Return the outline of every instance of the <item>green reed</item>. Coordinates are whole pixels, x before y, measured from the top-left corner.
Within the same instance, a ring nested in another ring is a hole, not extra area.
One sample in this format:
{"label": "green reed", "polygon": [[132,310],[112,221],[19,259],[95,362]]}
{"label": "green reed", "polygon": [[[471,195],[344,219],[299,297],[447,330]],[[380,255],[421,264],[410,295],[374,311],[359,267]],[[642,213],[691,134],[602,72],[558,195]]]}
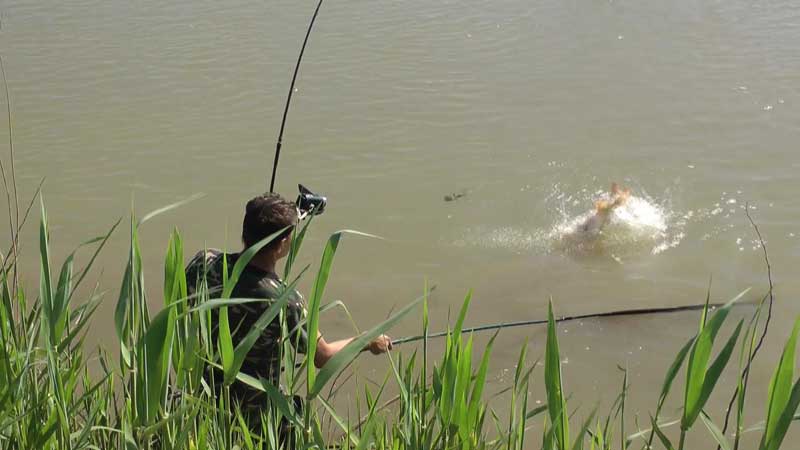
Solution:
{"label": "green reed", "polygon": [[[502,392],[502,404],[486,392],[496,334],[477,352],[472,335],[462,333],[472,296],[467,294],[439,355],[430,354],[428,290],[381,323],[363,333],[319,370],[314,367],[315,342],[305,355],[295,353],[282,312],[291,291],[309,268],[293,271],[310,221],[298,230],[284,272],[289,288],[268,304],[252,329],[240,330],[227,317],[228,306],[266,300],[231,298],[232,290],[248,261],[273,235],[242,254],[225,279],[220,296],[211,293],[205,279],[186,280],[183,242],[177,230],[171,234],[164,262],[163,306],[154,312],[148,305],[139,236],[140,227],[175,204],[137,220],[132,216],[127,229],[130,244],[114,313],[116,358],[101,349],[88,354],[85,341],[103,296],[98,287],[84,286],[98,255],[121,222],[114,224],[108,232],[79,246],[57,267],[53,264],[46,211],[42,200],[39,234],[39,292],[32,298],[15,282],[16,252],[5,257],[0,274],[0,449],[55,449],[274,449],[286,447],[287,437],[281,433],[281,422],[290,423],[289,436],[298,448],[393,449],[508,449],[539,448],[550,450],[661,448],[683,450],[689,433],[707,432],[723,450],[738,449],[743,432],[761,432],[760,450],[780,449],[800,403],[800,380],[795,380],[795,354],[800,321],[794,326],[770,383],[764,422],[746,429],[744,413],[748,379],[744,367],[753,358],[763,301],[749,321],[739,321],[731,335],[719,336],[732,307],[744,292],[716,311],[702,310],[698,332],[682,347],[668,368],[647,428],[641,430],[625,405],[629,394],[626,370],[619,395],[605,416],[592,409],[578,424],[562,376],[562,365],[552,301],[549,307],[542,382],[547,395],[547,405],[531,407],[528,394],[537,375],[524,344],[520,350],[513,380]],[[412,315],[421,323],[424,339],[413,353],[392,352],[387,356],[388,374],[377,387],[356,380],[356,414],[338,412],[332,404],[341,387],[337,381],[370,340]],[[282,388],[240,372],[242,361],[266,326],[278,319],[284,328]],[[344,230],[330,236],[324,248],[308,300],[308,315],[304,324],[312,337],[318,329],[321,315],[332,308],[345,308],[341,302],[325,303],[325,290],[342,237],[364,234]],[[735,430],[733,441],[721,431],[705,408],[733,356],[738,354]],[[266,394],[261,429],[250,429],[246,415],[231,401],[230,386],[242,382]],[[681,371],[686,374],[680,419],[666,422],[662,416],[665,404]],[[74,267],[78,251],[87,262],[79,271]],[[637,424],[636,432],[626,436],[626,419]],[[219,333],[213,333],[212,312],[219,317]],[[384,398],[389,387],[399,393],[393,399]],[[297,408],[292,396],[301,396],[305,407]],[[534,436],[531,430],[541,418],[543,425]],[[211,383],[207,376],[222,377],[221,383]],[[188,286],[199,287],[190,299]]]}

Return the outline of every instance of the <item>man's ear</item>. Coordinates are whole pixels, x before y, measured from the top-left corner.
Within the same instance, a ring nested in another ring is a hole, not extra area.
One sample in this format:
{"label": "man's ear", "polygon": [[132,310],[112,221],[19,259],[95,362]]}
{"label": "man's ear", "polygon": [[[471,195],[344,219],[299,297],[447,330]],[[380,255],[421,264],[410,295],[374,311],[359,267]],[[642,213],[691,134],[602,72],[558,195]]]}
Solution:
{"label": "man's ear", "polygon": [[286,248],[288,246],[287,250],[289,249],[291,244],[290,235],[285,235],[281,240],[280,244],[282,248]]}

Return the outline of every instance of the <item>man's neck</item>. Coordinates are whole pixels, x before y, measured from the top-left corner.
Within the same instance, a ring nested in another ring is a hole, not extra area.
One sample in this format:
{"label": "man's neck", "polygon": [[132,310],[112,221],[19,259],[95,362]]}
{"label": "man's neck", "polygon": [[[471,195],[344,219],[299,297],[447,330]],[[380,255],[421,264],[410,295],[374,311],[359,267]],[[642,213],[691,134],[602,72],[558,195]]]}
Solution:
{"label": "man's neck", "polygon": [[254,266],[266,272],[271,273],[277,273],[275,269],[277,261],[272,254],[263,254],[259,253],[254,256],[251,260],[249,264]]}

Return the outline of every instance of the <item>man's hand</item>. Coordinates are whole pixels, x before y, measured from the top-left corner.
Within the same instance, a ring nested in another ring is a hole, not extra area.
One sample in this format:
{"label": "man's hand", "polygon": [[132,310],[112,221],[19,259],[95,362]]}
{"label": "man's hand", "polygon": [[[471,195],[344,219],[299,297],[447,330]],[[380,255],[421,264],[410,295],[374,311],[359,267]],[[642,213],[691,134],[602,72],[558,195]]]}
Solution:
{"label": "man's hand", "polygon": [[368,344],[367,348],[372,354],[377,355],[384,353],[392,349],[392,341],[390,337],[386,335],[380,335]]}
{"label": "man's hand", "polygon": [[[315,354],[314,363],[317,368],[323,367],[325,363],[355,338],[351,338],[335,341],[330,343],[326,342],[321,333],[318,334],[317,349]],[[369,350],[372,354],[376,355],[384,353],[392,349],[391,337],[385,335],[381,335],[369,343],[362,351]]]}

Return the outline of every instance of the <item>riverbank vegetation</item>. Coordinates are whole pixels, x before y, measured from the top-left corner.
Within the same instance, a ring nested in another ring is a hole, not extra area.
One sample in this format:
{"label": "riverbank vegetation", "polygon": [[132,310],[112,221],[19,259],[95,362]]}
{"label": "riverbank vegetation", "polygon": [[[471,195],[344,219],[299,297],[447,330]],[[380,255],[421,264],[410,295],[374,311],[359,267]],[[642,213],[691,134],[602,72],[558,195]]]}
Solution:
{"label": "riverbank vegetation", "polygon": [[[0,447],[14,449],[150,449],[277,449],[294,442],[296,448],[399,449],[685,449],[687,433],[709,433],[722,449],[738,449],[745,424],[761,436],[759,450],[779,449],[800,403],[800,381],[794,380],[795,348],[800,321],[794,328],[774,371],[767,399],[748,399],[749,368],[759,345],[771,299],[767,294],[750,319],[739,321],[731,335],[719,334],[739,296],[720,308],[701,312],[698,333],[687,340],[665,373],[663,384],[646,426],[631,430],[624,425],[639,422],[627,417],[627,374],[616,402],[607,414],[586,410],[578,423],[568,397],[569,387],[563,385],[556,322],[551,304],[543,365],[529,364],[527,346],[521,348],[513,379],[502,393],[509,400],[492,407],[485,389],[495,335],[480,353],[473,346],[473,337],[461,333],[470,302],[468,295],[447,338],[443,353],[433,357],[426,337],[413,355],[394,351],[388,357],[389,370],[380,386],[359,385],[356,415],[345,415],[333,408],[331,398],[337,393],[336,380],[369,341],[403,319],[419,321],[423,335],[428,336],[427,297],[425,293],[361,336],[319,370],[313,367],[314,344],[302,356],[284,339],[282,388],[239,372],[244,357],[265,325],[281,318],[281,310],[289,295],[283,295],[268,307],[252,330],[237,330],[227,323],[227,306],[259,299],[230,299],[230,293],[246,262],[269,238],[243,255],[231,270],[218,299],[212,299],[204,280],[186,280],[183,268],[186,256],[177,230],[170,237],[164,265],[163,306],[155,312],[148,305],[137,230],[160,210],[126,226],[130,244],[114,313],[117,342],[112,356],[101,350],[89,352],[84,343],[103,295],[84,286],[97,255],[120,225],[78,247],[88,254],[86,266],[76,271],[74,251],[56,268],[52,260],[46,212],[42,202],[39,232],[39,288],[33,295],[17,283],[17,245],[4,255],[0,280]],[[306,327],[312,336],[318,328],[320,315],[342,304],[325,302],[325,288],[343,231],[328,238],[309,297]],[[704,408],[725,369],[738,374],[730,432],[725,434]],[[230,401],[229,385],[245,382],[267,395],[259,428]],[[310,268],[293,268],[311,220],[296,232],[292,250],[286,264],[285,278],[292,287]],[[669,396],[684,396],[680,419],[665,422],[661,410]],[[547,404],[533,406],[528,389],[543,381],[547,395]],[[744,416],[746,402],[767,403],[763,421]],[[203,376],[209,366],[224,380],[218,391]],[[220,333],[211,332],[211,311],[220,314]],[[200,287],[195,298],[187,298],[187,284],[198,282]],[[675,392],[678,378],[685,377],[684,392]],[[399,394],[395,399],[384,398],[388,386]],[[528,430],[534,422],[538,425],[536,434]]]}

